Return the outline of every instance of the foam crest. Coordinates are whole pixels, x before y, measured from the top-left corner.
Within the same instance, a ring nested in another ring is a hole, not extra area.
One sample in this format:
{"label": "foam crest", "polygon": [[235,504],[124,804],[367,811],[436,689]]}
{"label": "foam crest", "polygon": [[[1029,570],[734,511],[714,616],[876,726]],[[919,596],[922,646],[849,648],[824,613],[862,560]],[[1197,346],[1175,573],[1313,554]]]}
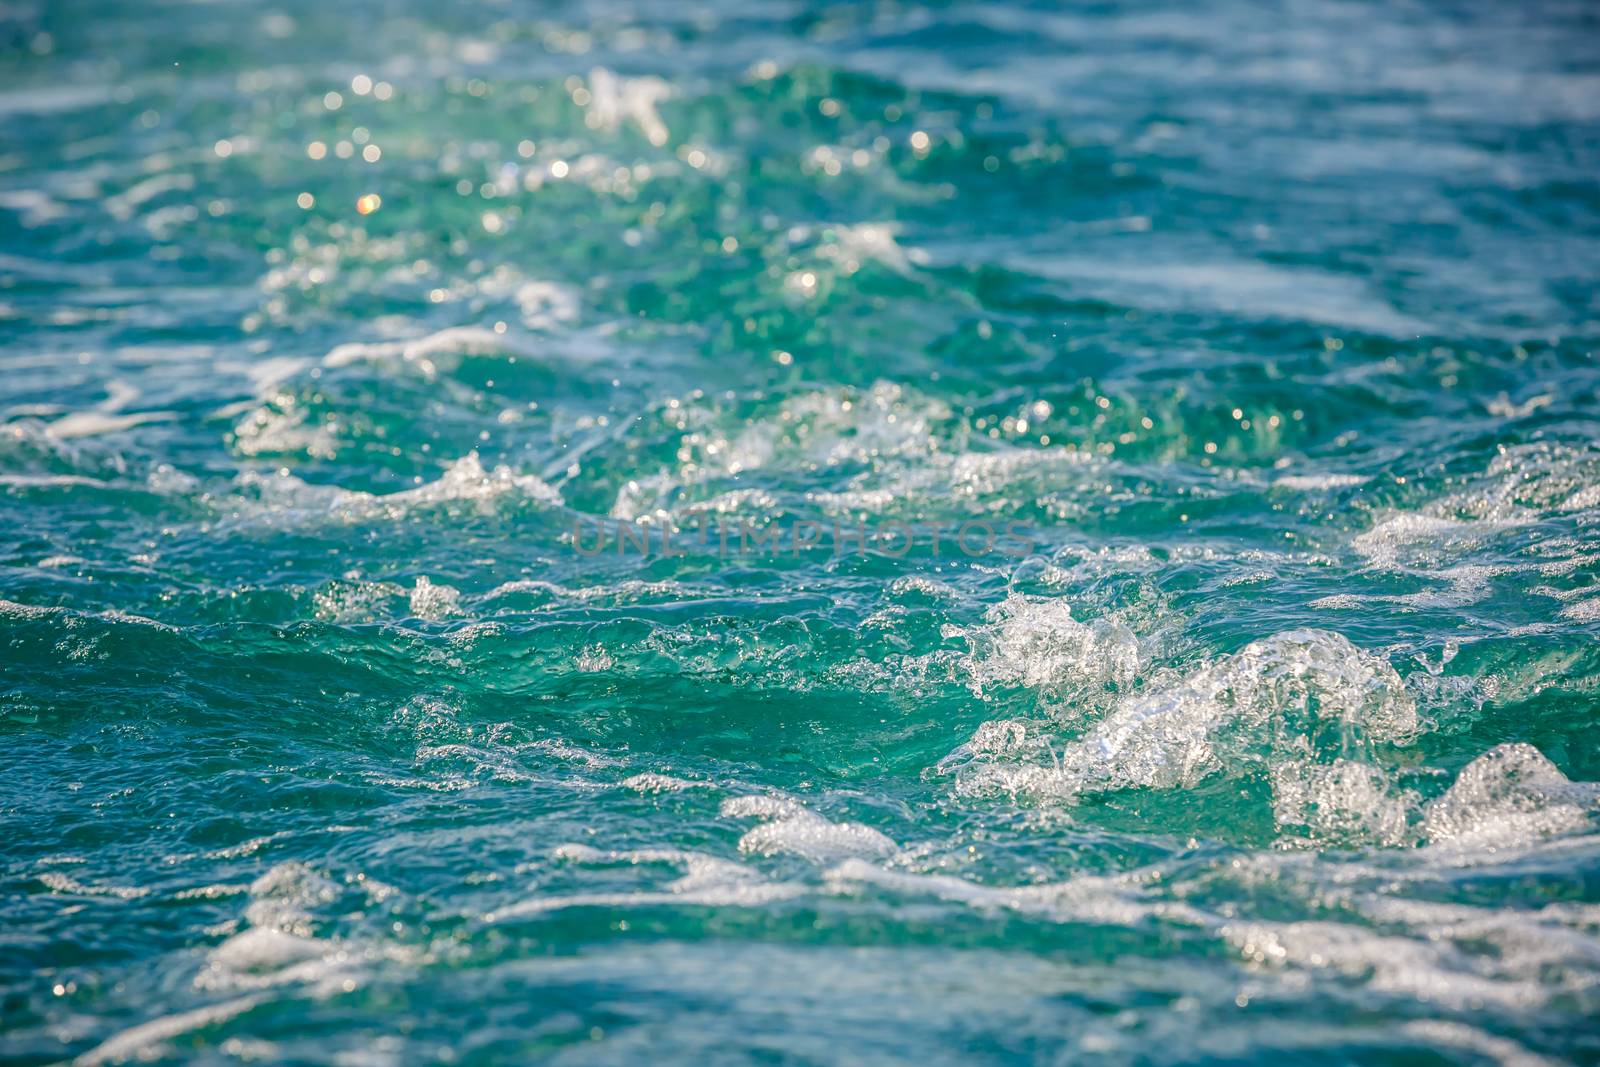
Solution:
{"label": "foam crest", "polygon": [[353,974],[358,953],[340,939],[318,938],[315,928],[315,910],[333,905],[342,893],[331,880],[299,862],[285,862],[272,867],[249,886],[250,900],[243,915],[247,926],[207,952],[205,965],[193,981],[196,988],[210,990],[252,990],[297,983],[314,983],[332,988],[331,982],[342,984]]}
{"label": "foam crest", "polygon": [[264,994],[250,994],[188,1011],[166,1014],[121,1031],[73,1060],[74,1067],[91,1067],[133,1059],[154,1059],[166,1051],[168,1042],[187,1033],[218,1025],[251,1010],[266,999]]}
{"label": "foam crest", "polygon": [[1375,843],[1390,846],[1413,843],[1415,835],[1411,827],[1418,800],[1415,792],[1397,789],[1389,773],[1376,765],[1340,758],[1327,765],[1297,760],[1274,768],[1272,777],[1274,818],[1279,829],[1290,835],[1286,842],[1305,845],[1337,846]]}
{"label": "foam crest", "polygon": [[[1389,513],[1352,541],[1352,547],[1374,569],[1445,583],[1448,588],[1399,595],[1323,598],[1320,607],[1358,607],[1367,602],[1398,603],[1410,608],[1453,609],[1480,602],[1490,594],[1492,581],[1504,575],[1533,574],[1560,578],[1594,562],[1596,545],[1585,529],[1592,524],[1585,517],[1600,501],[1600,455],[1591,448],[1552,441],[1503,446],[1481,475],[1460,479],[1467,486],[1429,501],[1418,510]],[[1574,537],[1551,537],[1540,532],[1540,524],[1553,522],[1576,526]]]}
{"label": "foam crest", "polygon": [[483,514],[491,513],[496,500],[510,496],[558,507],[563,502],[559,492],[535,475],[516,472],[504,463],[487,470],[475,450],[451,463],[436,480],[408,490],[382,494],[309,483],[281,469],[270,473],[248,471],[236,477],[234,485],[242,490],[258,516],[294,521],[323,518],[346,522],[401,519],[416,510],[459,502],[474,503]]}
{"label": "foam crest", "polygon": [[508,334],[473,326],[457,326],[410,340],[344,343],[329,351],[322,361],[324,368],[338,368],[364,363],[398,363],[416,367],[423,375],[430,378],[454,368],[466,357],[514,357],[533,358],[538,354],[532,345]]}
{"label": "foam crest", "polygon": [[145,896],[151,891],[147,888],[139,887],[97,885],[87,884],[60,872],[46,871],[37,876],[38,880],[53,892],[73,896],[86,896],[103,897],[121,900],[133,900]]}
{"label": "foam crest", "polygon": [[879,380],[866,390],[817,390],[787,400],[780,406],[779,421],[794,424],[792,434],[801,460],[834,466],[872,461],[883,457],[927,454],[939,448],[934,428],[952,416],[948,405],[899,384]]}
{"label": "foam crest", "polygon": [[643,772],[624,779],[621,783],[623,787],[645,795],[656,795],[682,792],[687,790],[712,788],[711,783],[686,779],[657,772]]}
{"label": "foam crest", "polygon": [[1012,719],[985,722],[976,729],[972,737],[941,760],[935,769],[936,773],[956,775],[956,793],[966,796],[1004,795],[1063,800],[1074,798],[1080,790],[1082,779],[1063,768],[1046,732],[1048,726],[1044,722]]}
{"label": "foam crest", "polygon": [[1513,519],[1460,519],[1420,513],[1402,513],[1388,517],[1352,540],[1352,547],[1376,567],[1393,570],[1433,566],[1481,546],[1486,539],[1498,531],[1523,520]]}
{"label": "foam crest", "polygon": [[1523,742],[1498,745],[1465,766],[1450,789],[1428,805],[1423,818],[1422,830],[1430,841],[1484,847],[1507,845],[1588,829],[1600,805],[1600,783],[1573,782],[1536,748]]}
{"label": "foam crest", "polygon": [[1181,902],[1153,899],[1134,876],[1082,876],[1062,882],[1013,887],[986,886],[952,875],[893,870],[861,858],[844,861],[826,873],[827,885],[836,892],[852,892],[868,886],[904,896],[928,896],[978,909],[1011,911],[1059,922],[1081,922],[1130,927],[1155,919],[1204,925],[1205,916]]}
{"label": "foam crest", "polygon": [[34,418],[22,418],[0,425],[0,466],[13,476],[61,476],[107,480],[127,473],[128,464],[121,454],[89,439],[70,439],[54,432],[53,424]]}
{"label": "foam crest", "polygon": [[1263,922],[1226,925],[1222,930],[1223,938],[1248,961],[1274,968],[1288,967],[1331,972],[1353,980],[1360,980],[1374,990],[1463,1010],[1487,1005],[1516,1010],[1535,1006],[1547,998],[1534,982],[1502,977],[1449,941],[1432,941],[1381,933],[1355,925],[1321,921],[1281,923]]}
{"label": "foam crest", "polygon": [[819,227],[802,225],[789,228],[787,236],[789,245],[797,250],[809,245],[817,256],[841,269],[846,276],[854,274],[869,262],[875,262],[899,274],[910,275],[915,268],[927,265],[931,258],[921,249],[904,247],[896,240],[901,228],[893,222],[870,222],[851,225],[833,224]]}
{"label": "foam crest", "polygon": [[739,863],[695,851],[672,849],[649,849],[609,851],[571,843],[556,849],[556,858],[578,865],[635,867],[666,866],[680,870],[680,876],[659,887],[613,892],[590,892],[536,895],[496,909],[484,916],[486,922],[497,922],[529,918],[568,909],[585,907],[616,908],[660,906],[753,907],[798,897],[806,890],[799,884],[774,881]]}
{"label": "foam crest", "polygon": [[966,632],[970,647],[968,666],[976,693],[994,685],[1010,685],[1087,696],[1091,690],[1126,689],[1132,682],[1140,664],[1138,640],[1130,629],[1111,618],[1089,624],[1076,620],[1066,599],[1013,593],[986,613],[986,624]]}
{"label": "foam crest", "polygon": [[791,854],[819,863],[854,856],[887,856],[899,850],[897,844],[881,832],[856,822],[833,822],[811,811],[792,799],[780,796],[763,795],[731,798],[721,805],[721,815],[730,818],[755,818],[766,820],[743,835],[739,844],[741,851],[764,855]]}
{"label": "foam crest", "polygon": [[430,621],[439,621],[460,613],[460,591],[451,586],[431,581],[427,576],[419,576],[409,596],[410,612],[417,618]]}
{"label": "foam crest", "polygon": [[638,472],[621,484],[609,512],[613,518],[634,519],[655,513],[665,518],[705,509],[735,511],[757,504],[769,511],[778,502],[775,497],[742,486],[716,500],[680,499],[677,491],[755,472],[814,475],[820,470],[835,470],[853,475],[845,490],[809,490],[804,499],[829,513],[866,509],[878,511],[892,504],[897,490],[880,484],[884,469],[899,473],[910,463],[920,470],[945,446],[942,431],[953,415],[948,405],[900,384],[879,381],[866,389],[844,388],[811,389],[784,398],[774,410],[740,416],[703,402],[698,394],[688,400],[670,399],[659,413],[676,463],[650,472]]}
{"label": "foam crest", "polygon": [[514,472],[508,465],[497,465],[492,469],[485,469],[477,452],[473,451],[450,464],[439,478],[418,488],[378,497],[388,505],[413,506],[460,500],[488,500],[504,494],[515,493],[537,501],[557,505],[562,502],[560,493],[535,475]]}
{"label": "foam crest", "polygon": [[1343,636],[1327,631],[1299,630],[1257,641],[1176,683],[1124,701],[1069,752],[1068,761],[1098,788],[1167,788],[1191,786],[1209,774],[1225,770],[1232,773],[1267,760],[1324,756],[1360,748],[1371,743],[1406,744],[1420,729],[1415,704],[1391,664],[1355,647]]}
{"label": "foam crest", "polygon": [[[1267,778],[1274,788],[1274,818],[1287,843],[1402,843],[1409,840],[1415,797],[1395,789],[1386,772],[1373,761],[1380,747],[1408,744],[1422,728],[1414,700],[1391,665],[1332,632],[1305,630],[1275,635],[1206,665],[1184,677],[1125,694],[1080,737],[1056,752],[1045,724],[1016,720],[989,721],[938,765],[938,772],[956,774],[958,794],[979,795],[998,792],[1069,801],[1086,792],[1189,789],[1212,776]],[[1081,661],[1104,669],[1109,657],[1098,651]],[[1041,664],[1040,653],[1024,651],[1020,662]],[[1080,662],[1068,656],[1069,671]]]}
{"label": "foam crest", "polygon": [[593,128],[615,130],[623,120],[632,121],[651,144],[659,147],[667,144],[670,134],[655,105],[673,96],[673,87],[665,80],[652,76],[628,78],[620,76],[599,66],[591,71],[588,79],[590,95],[586,122]]}

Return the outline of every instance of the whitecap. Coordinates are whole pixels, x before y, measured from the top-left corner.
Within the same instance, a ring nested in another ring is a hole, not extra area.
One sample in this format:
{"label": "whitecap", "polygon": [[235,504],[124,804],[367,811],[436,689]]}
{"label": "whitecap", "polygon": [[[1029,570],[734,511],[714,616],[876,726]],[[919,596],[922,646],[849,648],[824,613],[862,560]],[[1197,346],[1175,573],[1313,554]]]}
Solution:
{"label": "whitecap", "polygon": [[1036,689],[1066,686],[1077,688],[1127,688],[1141,665],[1138,640],[1130,629],[1113,619],[1102,619],[1090,624],[1076,620],[1066,599],[1013,593],[987,612],[985,625],[965,631],[970,647],[968,666],[976,693],[994,684],[1019,685]]}
{"label": "whitecap", "polygon": [[483,916],[490,923],[535,916],[577,907],[617,908],[662,906],[755,907],[798,897],[806,888],[796,883],[773,881],[736,862],[693,851],[670,849],[603,851],[590,846],[573,844],[556,849],[557,857],[577,864],[615,866],[667,865],[680,869],[681,875],[660,888],[613,892],[593,892],[562,894],[541,894],[497,908]]}
{"label": "whitecap", "polygon": [[409,596],[410,610],[415,617],[429,621],[438,621],[460,613],[460,591],[451,586],[434,582],[425,576],[419,576]]}
{"label": "whitecap", "polygon": [[78,1067],[97,1067],[101,1064],[130,1059],[155,1050],[168,1041],[183,1034],[221,1023],[247,1012],[263,1001],[263,994],[253,994],[188,1011],[161,1016],[122,1031],[77,1057],[73,1062]]}
{"label": "whitecap", "polygon": [[622,77],[603,67],[596,67],[589,73],[589,87],[588,119],[593,126],[603,129],[616,129],[623,120],[632,121],[651,144],[659,147],[667,144],[670,132],[658,113],[656,105],[670,98],[674,91],[670,83],[656,76]]}
{"label": "whitecap", "polygon": [[1476,848],[1498,845],[1511,845],[1590,828],[1592,816],[1600,809],[1600,783],[1572,782],[1545,756],[1526,742],[1498,745],[1465,766],[1450,789],[1427,806],[1423,820],[1423,831],[1430,841],[1463,843]]}
{"label": "whitecap", "polygon": [[790,853],[817,863],[851,856],[883,856],[899,851],[896,843],[881,832],[856,822],[833,822],[813,812],[791,798],[774,795],[753,795],[731,798],[721,805],[721,815],[732,818],[759,818],[766,821],[744,834],[739,843],[740,850],[764,855]]}
{"label": "whitecap", "polygon": [[653,772],[645,772],[625,778],[621,784],[625,788],[644,794],[659,794],[683,792],[687,790],[711,788],[711,783],[689,780],[669,775]]}
{"label": "whitecap", "polygon": [[1015,887],[984,886],[953,875],[895,871],[860,858],[843,862],[826,873],[827,882],[834,892],[850,892],[864,885],[905,895],[930,896],[984,910],[1003,910],[1039,916],[1058,922],[1084,922],[1131,927],[1154,918],[1204,926],[1206,916],[1181,902],[1149,900],[1138,885],[1137,876],[1082,876],[1063,882]]}
{"label": "whitecap", "polygon": [[437,479],[412,489],[383,494],[308,483],[282,469],[269,473],[249,470],[235,478],[234,485],[250,494],[244,498],[255,506],[249,510],[259,516],[297,521],[319,516],[343,522],[401,518],[415,509],[459,501],[474,502],[487,514],[495,500],[508,494],[554,506],[563,503],[559,492],[535,475],[515,472],[504,463],[487,470],[475,450],[451,463]]}
{"label": "whitecap", "polygon": [[1389,662],[1355,647],[1342,634],[1302,629],[1272,636],[1198,670],[1176,684],[1139,694],[1121,703],[1081,741],[1071,746],[1064,761],[1083,773],[1087,781],[1101,788],[1190,786],[1214,771],[1238,769],[1275,753],[1291,757],[1315,756],[1331,741],[1337,750],[1366,742],[1408,743],[1420,727],[1414,702]]}
{"label": "whitecap", "polygon": [[415,366],[429,377],[456,364],[463,357],[475,355],[501,357],[509,356],[532,357],[537,354],[532,346],[509,335],[480,327],[461,326],[447,328],[422,337],[404,341],[350,342],[335,347],[322,359],[323,367],[336,368],[359,363],[397,361]]}
{"label": "whitecap", "polygon": [[1276,487],[1298,491],[1317,491],[1356,487],[1365,484],[1372,479],[1368,476],[1349,474],[1325,473],[1327,474],[1285,475],[1275,478],[1272,484]]}

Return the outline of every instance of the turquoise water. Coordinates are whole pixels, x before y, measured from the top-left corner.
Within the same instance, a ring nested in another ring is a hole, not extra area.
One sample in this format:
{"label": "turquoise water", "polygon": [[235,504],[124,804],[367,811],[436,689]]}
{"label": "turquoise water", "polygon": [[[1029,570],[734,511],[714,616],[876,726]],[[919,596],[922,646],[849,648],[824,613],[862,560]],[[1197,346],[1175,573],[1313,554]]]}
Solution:
{"label": "turquoise water", "polygon": [[1600,1061],[1600,367],[1600,20],[1590,3],[1093,3],[563,3],[123,4],[13,4],[0,21],[0,1050],[5,1062],[1097,1063],[1296,1062],[1523,1064]]}

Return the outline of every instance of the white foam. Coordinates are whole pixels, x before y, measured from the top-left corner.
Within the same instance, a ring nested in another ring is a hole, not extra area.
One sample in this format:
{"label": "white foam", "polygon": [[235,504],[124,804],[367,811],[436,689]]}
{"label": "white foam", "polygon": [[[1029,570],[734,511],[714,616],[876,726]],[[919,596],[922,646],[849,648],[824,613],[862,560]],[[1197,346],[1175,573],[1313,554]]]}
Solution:
{"label": "white foam", "polygon": [[1298,491],[1319,491],[1354,487],[1365,484],[1372,479],[1368,476],[1329,473],[1305,475],[1285,475],[1274,479],[1273,486]]}
{"label": "white foam", "polygon": [[1345,842],[1401,843],[1410,840],[1408,828],[1416,799],[1393,788],[1386,774],[1371,760],[1374,746],[1407,745],[1422,727],[1414,699],[1390,664],[1328,631],[1303,630],[1274,635],[1180,677],[1125,694],[1079,738],[1054,749],[1047,724],[1008,720],[984,723],[970,741],[943,759],[936,770],[956,775],[958,794],[976,795],[998,792],[1067,801],[1093,791],[1191,788],[1210,776],[1267,776],[1275,782],[1275,814],[1286,843]]}
{"label": "white foam", "polygon": [[192,1010],[163,1016],[124,1030],[79,1056],[73,1061],[76,1067],[91,1067],[110,1062],[130,1059],[153,1052],[166,1042],[180,1035],[224,1022],[250,1010],[263,1001],[263,994],[253,994]]}
{"label": "white foam", "polygon": [[897,242],[896,236],[900,229],[899,224],[888,222],[828,226],[825,232],[828,238],[818,249],[820,255],[845,267],[846,271],[853,271],[866,261],[875,261],[900,274],[911,274],[915,265],[920,266],[929,263],[929,257],[919,249],[906,249]]}
{"label": "white foam", "polygon": [[1586,623],[1600,620],[1600,597],[1577,601],[1567,605],[1561,609],[1560,615],[1564,618],[1579,622]]}
{"label": "white foam", "polygon": [[456,364],[462,357],[474,355],[503,357],[508,356],[531,357],[536,354],[531,346],[509,335],[478,327],[461,326],[447,328],[419,338],[401,341],[351,342],[337,346],[322,359],[324,367],[337,368],[359,363],[396,361],[415,366],[430,378]]}
{"label": "white foam", "polygon": [[313,597],[314,614],[319,620],[337,623],[373,622],[385,605],[399,598],[409,596],[408,591],[393,582],[335,581],[317,591]]}
{"label": "white foam", "polygon": [[793,898],[805,892],[803,885],[772,881],[739,863],[687,850],[655,849],[607,852],[584,845],[565,845],[557,850],[558,858],[587,865],[667,865],[679,868],[683,874],[662,888],[602,893],[540,894],[494,910],[483,916],[488,923],[523,918],[578,907],[614,908],[660,906],[755,907]]}
{"label": "white foam", "polygon": [[732,818],[759,818],[767,821],[745,833],[739,844],[741,851],[770,855],[785,853],[799,856],[814,862],[826,862],[852,856],[885,856],[898,851],[897,843],[880,832],[859,823],[830,821],[811,811],[791,798],[773,795],[733,797],[722,804],[721,815]]}
{"label": "white foam", "polygon": [[[395,960],[411,955],[399,947],[367,948],[343,938],[318,936],[315,926],[315,912],[338,901],[342,890],[328,878],[300,862],[290,861],[275,865],[248,886],[249,901],[244,910],[245,927],[207,952],[205,964],[192,983],[201,990],[261,990],[292,984],[310,986],[316,994],[352,990],[364,961],[379,956]],[[360,884],[369,902],[378,901],[394,892],[380,883],[363,880]]]}
{"label": "white foam", "polygon": [[210,951],[207,958],[207,969],[195,979],[198,988],[272,985],[323,976],[324,970],[320,965],[329,948],[327,943],[271,927],[252,927],[228,938]]}
{"label": "white foam", "polygon": [[1491,520],[1463,520],[1419,513],[1408,512],[1392,515],[1353,539],[1352,547],[1373,565],[1384,569],[1399,570],[1410,566],[1430,564],[1479,546],[1485,539],[1511,523]]}
{"label": "white foam", "polygon": [[1559,1062],[1534,1053],[1509,1039],[1491,1034],[1462,1022],[1435,1019],[1431,1020],[1411,1020],[1398,1027],[1401,1032],[1434,1049],[1442,1046],[1480,1055],[1503,1067],[1558,1067]]}
{"label": "white foam", "polygon": [[1280,830],[1293,834],[1286,840],[1303,845],[1333,846],[1375,843],[1390,846],[1413,843],[1416,836],[1410,825],[1419,800],[1414,792],[1398,790],[1386,770],[1372,764],[1340,758],[1326,764],[1303,761],[1289,761],[1273,768],[1273,801],[1275,821]]}
{"label": "white foam", "polygon": [[1592,816],[1600,809],[1600,784],[1572,782],[1536,748],[1523,742],[1498,745],[1465,766],[1450,789],[1427,806],[1423,821],[1423,831],[1431,841],[1465,843],[1477,848],[1499,845],[1511,845],[1589,828]]}
{"label": "white foam", "polygon": [[1223,937],[1247,960],[1271,966],[1290,966],[1331,971],[1350,978],[1364,980],[1367,987],[1458,1009],[1480,1008],[1486,1004],[1508,1009],[1525,1009],[1546,999],[1534,982],[1505,980],[1478,972],[1470,959],[1450,942],[1384,934],[1351,924],[1320,921],[1280,923],[1266,922],[1231,924],[1222,928]]}
{"label": "white foam", "polygon": [[526,326],[536,329],[550,329],[560,325],[571,324],[577,320],[581,306],[578,292],[570,287],[547,281],[526,281],[517,288],[514,297]]}
{"label": "white foam", "polygon": [[589,74],[589,91],[588,118],[591,125],[603,129],[616,129],[623,120],[632,121],[651,144],[659,147],[667,144],[671,133],[660,117],[656,105],[674,95],[672,85],[661,78],[650,76],[629,78],[620,76],[602,67],[595,67]]}
{"label": "white foam", "polygon": [[91,885],[79,881],[61,873],[47,871],[39,874],[37,879],[54,892],[74,895],[108,897],[123,900],[137,899],[148,894],[150,889],[142,887]]}
{"label": "white foam", "polygon": [[499,497],[513,495],[551,505],[561,505],[560,494],[536,475],[517,473],[504,464],[487,471],[474,450],[449,465],[438,479],[412,489],[382,494],[307,483],[284,470],[268,473],[249,471],[235,478],[236,487],[250,491],[255,497],[253,513],[263,517],[296,521],[320,516],[345,522],[403,518],[415,509],[459,501],[474,502],[487,514]]}
{"label": "white foam", "polygon": [[859,858],[847,860],[827,872],[827,880],[836,893],[867,885],[905,895],[931,896],[980,909],[1012,911],[1045,917],[1058,922],[1089,922],[1130,927],[1154,918],[1199,924],[1206,922],[1202,914],[1180,902],[1148,900],[1132,876],[1082,876],[1063,882],[1015,887],[987,887],[956,876],[893,870]]}
{"label": "white foam", "polygon": [[992,684],[1017,685],[1038,689],[1066,686],[1127,688],[1139,669],[1139,646],[1133,631],[1113,620],[1100,620],[1092,625],[1074,620],[1068,600],[1013,593],[986,613],[986,625],[966,632],[971,648],[968,665],[976,692]]}
{"label": "white foam", "polygon": [[338,440],[332,424],[325,420],[309,425],[310,413],[291,396],[285,395],[276,402],[255,407],[238,420],[232,430],[234,446],[240,454],[250,457],[265,455],[300,453],[315,459],[332,459],[338,454]]}
{"label": "white foam", "polygon": [[21,488],[109,488],[114,484],[103,480],[80,475],[58,474],[0,474],[0,485]]}
{"label": "white foam", "polygon": [[1083,772],[1089,782],[1106,788],[1189,786],[1222,767],[1225,754],[1232,768],[1261,759],[1265,751],[1296,757],[1316,751],[1315,735],[1330,731],[1346,743],[1367,741],[1406,744],[1420,728],[1415,705],[1390,663],[1354,647],[1345,637],[1328,631],[1302,630],[1275,635],[1200,669],[1176,684],[1138,695],[1120,704],[1064,757],[1064,762]]}
{"label": "white foam", "polygon": [[683,792],[687,790],[711,788],[711,783],[689,780],[654,772],[646,772],[628,777],[621,784],[626,788],[644,794],[659,794]]}
{"label": "white foam", "polygon": [[24,228],[34,228],[67,217],[69,212],[65,204],[40,190],[26,189],[0,191],[0,208],[17,213]]}
{"label": "white foam", "polygon": [[432,621],[438,621],[460,613],[460,591],[451,586],[440,583],[435,583],[425,576],[419,576],[409,597],[410,610],[417,618]]}
{"label": "white foam", "polygon": [[85,410],[65,414],[48,423],[46,431],[51,437],[62,440],[100,436],[119,432],[152,422],[168,421],[177,417],[175,412],[163,411],[129,412],[122,410],[140,396],[140,390],[128,382],[115,380],[108,383],[106,399]]}

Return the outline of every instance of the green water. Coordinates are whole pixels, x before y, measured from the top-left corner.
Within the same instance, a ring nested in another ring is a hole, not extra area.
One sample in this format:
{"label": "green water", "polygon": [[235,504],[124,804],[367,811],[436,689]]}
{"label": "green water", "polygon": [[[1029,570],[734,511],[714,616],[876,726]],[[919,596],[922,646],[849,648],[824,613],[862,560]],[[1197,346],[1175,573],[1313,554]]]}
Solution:
{"label": "green water", "polygon": [[1588,2],[1098,4],[850,3],[136,4],[13,4],[0,19],[0,1051],[4,1062],[1151,1064],[1242,1062],[1527,1064],[1600,1061],[1600,366],[1600,20]]}

